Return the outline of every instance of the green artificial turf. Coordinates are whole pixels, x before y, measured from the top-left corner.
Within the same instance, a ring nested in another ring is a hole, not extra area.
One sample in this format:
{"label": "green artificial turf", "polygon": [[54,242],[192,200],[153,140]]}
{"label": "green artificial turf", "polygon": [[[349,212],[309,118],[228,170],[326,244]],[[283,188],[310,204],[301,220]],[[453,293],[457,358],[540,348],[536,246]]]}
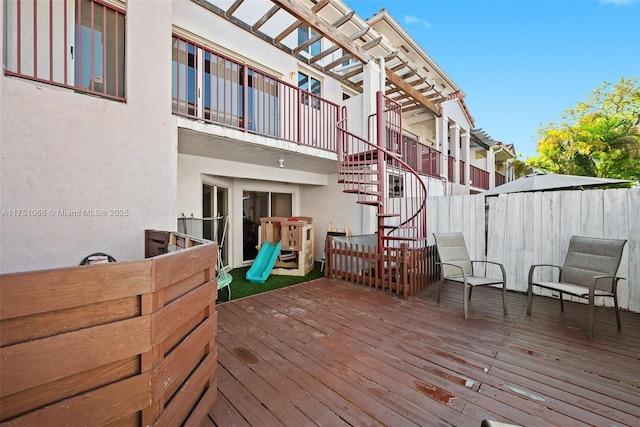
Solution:
{"label": "green artificial turf", "polygon": [[[271,274],[264,283],[252,283],[245,279],[246,273],[249,267],[233,269],[230,273],[234,280],[230,283],[231,291],[231,295],[234,300],[255,294],[272,290],[316,279],[324,276],[324,273],[320,271],[321,263],[316,262],[313,270],[305,276],[291,276]],[[224,302],[228,300],[228,293],[226,288],[218,291],[218,298],[217,302]]]}

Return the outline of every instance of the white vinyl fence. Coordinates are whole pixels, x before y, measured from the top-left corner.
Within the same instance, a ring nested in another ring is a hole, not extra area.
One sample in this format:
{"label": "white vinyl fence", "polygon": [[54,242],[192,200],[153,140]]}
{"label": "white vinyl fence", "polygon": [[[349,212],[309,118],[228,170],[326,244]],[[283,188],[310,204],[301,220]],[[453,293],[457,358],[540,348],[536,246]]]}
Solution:
{"label": "white vinyl fence", "polygon": [[[508,289],[526,293],[529,268],[532,264],[549,264],[562,265],[572,235],[607,238],[627,239],[618,275],[627,279],[619,281],[618,293],[620,308],[640,313],[640,188],[627,189],[584,190],[505,194],[495,197],[485,197],[481,195],[432,197],[428,199],[428,214],[429,244],[434,244],[432,232],[463,232],[472,259],[489,260],[503,263],[507,273]],[[596,299],[596,304],[602,304],[601,299]]]}

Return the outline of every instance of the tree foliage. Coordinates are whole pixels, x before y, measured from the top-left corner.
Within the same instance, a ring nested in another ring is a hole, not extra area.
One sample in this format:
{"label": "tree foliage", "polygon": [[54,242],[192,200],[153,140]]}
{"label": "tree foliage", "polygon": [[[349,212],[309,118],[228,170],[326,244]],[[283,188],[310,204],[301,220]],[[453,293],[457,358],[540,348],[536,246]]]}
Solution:
{"label": "tree foliage", "polygon": [[621,78],[618,83],[612,84],[605,82],[598,88],[592,91],[587,101],[578,103],[576,107],[567,109],[562,115],[560,123],[550,123],[539,128],[539,141],[536,149],[538,156],[527,159],[526,163],[537,170],[556,173],[598,177],[636,180],[640,179],[640,88],[637,78]]}

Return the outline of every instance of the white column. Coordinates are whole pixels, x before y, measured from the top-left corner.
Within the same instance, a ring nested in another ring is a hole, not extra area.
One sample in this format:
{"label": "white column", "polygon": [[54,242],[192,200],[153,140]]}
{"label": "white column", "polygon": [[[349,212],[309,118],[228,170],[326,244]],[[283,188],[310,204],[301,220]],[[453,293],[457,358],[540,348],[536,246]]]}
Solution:
{"label": "white column", "polygon": [[454,172],[453,177],[456,184],[460,184],[460,158],[461,154],[460,145],[460,128],[457,124],[450,127],[451,133],[450,148],[451,154],[455,159],[454,168]]}
{"label": "white column", "polygon": [[461,160],[465,160],[464,175],[464,183],[467,188],[471,187],[469,183],[470,181],[470,136],[468,130],[463,130],[461,137],[462,151],[461,156]]}
{"label": "white column", "polygon": [[449,135],[449,127],[448,118],[444,117],[436,117],[436,148],[442,153],[441,160],[441,174],[447,177],[448,175],[448,157],[449,143],[448,139]]}

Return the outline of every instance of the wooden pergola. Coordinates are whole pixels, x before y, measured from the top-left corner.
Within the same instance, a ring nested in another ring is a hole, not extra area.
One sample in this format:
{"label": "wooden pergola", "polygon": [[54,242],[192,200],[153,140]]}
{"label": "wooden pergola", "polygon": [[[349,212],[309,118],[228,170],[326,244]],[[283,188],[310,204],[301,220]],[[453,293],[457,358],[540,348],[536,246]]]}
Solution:
{"label": "wooden pergola", "polygon": [[[333,77],[355,92],[362,93],[364,66],[374,60],[385,64],[385,94],[403,107],[403,111],[426,110],[437,116],[442,116],[441,101],[446,100],[449,94],[460,91],[406,34],[384,9],[371,19],[365,21],[341,2],[329,0],[273,0],[261,3],[238,0],[232,2],[221,0],[192,0],[201,6],[296,58],[300,61],[322,73]],[[407,41],[396,48],[373,26],[383,20],[390,31]],[[284,43],[287,37],[304,24],[313,30],[309,38],[294,45]],[[324,39],[321,51],[311,56],[303,52],[312,45]]]}

